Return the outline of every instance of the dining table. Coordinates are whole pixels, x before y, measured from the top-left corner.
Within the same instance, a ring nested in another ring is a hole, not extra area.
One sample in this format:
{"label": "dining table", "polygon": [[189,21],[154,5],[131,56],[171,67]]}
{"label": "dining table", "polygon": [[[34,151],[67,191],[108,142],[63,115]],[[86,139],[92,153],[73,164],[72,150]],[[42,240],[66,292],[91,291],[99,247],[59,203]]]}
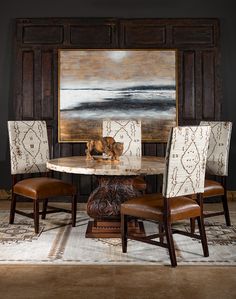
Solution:
{"label": "dining table", "polygon": [[[87,213],[90,217],[86,232],[86,237],[95,238],[112,238],[120,236],[120,205],[124,202],[132,198],[143,195],[141,191],[136,189],[133,184],[134,180],[137,176],[160,175],[164,174],[165,164],[165,160],[163,157],[149,156],[143,156],[139,157],[133,156],[121,156],[119,160],[112,161],[111,159],[101,156],[93,156],[93,159],[87,161],[86,156],[69,156],[48,160],[47,167],[49,170],[73,174],[86,175],[96,175],[98,182],[97,187],[90,193],[87,203]],[[145,234],[142,222],[134,220],[129,223],[129,230],[134,234]]]}

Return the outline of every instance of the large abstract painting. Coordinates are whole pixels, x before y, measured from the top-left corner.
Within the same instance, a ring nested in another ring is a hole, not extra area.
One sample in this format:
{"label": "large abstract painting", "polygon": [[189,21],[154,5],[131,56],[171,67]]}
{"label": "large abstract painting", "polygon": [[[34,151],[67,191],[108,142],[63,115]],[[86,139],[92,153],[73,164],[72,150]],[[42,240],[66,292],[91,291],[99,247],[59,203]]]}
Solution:
{"label": "large abstract painting", "polygon": [[152,142],[153,141],[166,141],[170,127],[175,126],[177,122],[176,63],[176,50],[79,50],[59,50],[59,88],[58,92],[59,96],[59,142],[84,142],[90,139],[102,136],[102,124],[103,120],[136,120],[141,121],[142,127],[142,141]]}

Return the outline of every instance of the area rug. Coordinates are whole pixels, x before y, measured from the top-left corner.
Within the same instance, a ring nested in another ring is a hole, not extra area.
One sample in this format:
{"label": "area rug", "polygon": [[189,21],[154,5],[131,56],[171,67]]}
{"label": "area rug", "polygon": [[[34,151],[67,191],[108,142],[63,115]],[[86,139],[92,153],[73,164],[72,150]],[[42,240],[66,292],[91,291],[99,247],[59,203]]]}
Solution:
{"label": "area rug", "polygon": [[[49,214],[46,220],[40,220],[40,231],[38,235],[34,234],[33,220],[16,214],[15,224],[9,226],[8,222],[9,212],[5,211],[0,211],[0,264],[60,264],[64,265],[68,264],[72,265],[87,264],[105,264],[109,265],[113,264],[120,265],[124,264],[149,265],[170,265],[167,249],[131,240],[128,243],[128,252],[123,254],[121,248],[121,241],[119,238],[113,239],[97,239],[85,238],[85,232],[89,218],[85,212],[78,212],[76,227],[72,228],[70,222],[70,215],[65,213],[55,214]],[[175,246],[178,265],[236,265],[236,226],[226,227],[223,222],[216,222],[205,220],[210,256],[206,258],[202,256],[202,249],[200,241],[180,235],[174,235]],[[147,233],[152,233],[157,231],[157,225],[153,223],[144,222],[145,229]],[[189,223],[178,223],[178,228],[189,231]]]}

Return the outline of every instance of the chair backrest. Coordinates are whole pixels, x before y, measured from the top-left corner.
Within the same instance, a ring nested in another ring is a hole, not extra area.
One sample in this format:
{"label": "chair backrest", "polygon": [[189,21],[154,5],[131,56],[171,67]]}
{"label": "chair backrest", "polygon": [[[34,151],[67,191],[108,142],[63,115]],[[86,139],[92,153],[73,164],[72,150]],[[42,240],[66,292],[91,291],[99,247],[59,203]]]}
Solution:
{"label": "chair backrest", "polygon": [[206,164],[207,152],[210,134],[210,126],[190,126],[188,127],[176,127],[172,128],[170,134],[166,152],[166,166],[163,181],[163,196],[167,198],[199,193],[203,193],[204,187]]}
{"label": "chair backrest", "polygon": [[46,163],[49,158],[49,147],[48,142],[46,122],[44,121],[8,121],[8,127],[10,148],[11,166],[11,174],[19,174],[30,173],[47,172]]}
{"label": "chair backrest", "polygon": [[141,125],[141,121],[129,120],[104,120],[103,123],[103,137],[107,136],[112,137],[118,142],[122,142],[124,144],[124,148],[123,155],[130,156],[142,156],[142,152]]}
{"label": "chair backrest", "polygon": [[222,176],[228,176],[228,168],[229,152],[231,135],[232,127],[232,122],[212,121],[202,121],[199,125],[207,125],[211,127],[211,131],[208,152],[207,158],[206,173],[210,174]]}

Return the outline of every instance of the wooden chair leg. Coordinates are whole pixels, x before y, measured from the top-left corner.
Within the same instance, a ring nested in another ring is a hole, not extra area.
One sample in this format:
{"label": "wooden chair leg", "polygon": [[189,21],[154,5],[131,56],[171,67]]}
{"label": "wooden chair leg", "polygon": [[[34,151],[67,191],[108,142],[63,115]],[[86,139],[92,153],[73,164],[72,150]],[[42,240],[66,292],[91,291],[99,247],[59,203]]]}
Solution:
{"label": "wooden chair leg", "polygon": [[127,252],[127,225],[128,227],[127,219],[127,215],[121,214],[121,231],[122,247],[122,252],[125,253]]}
{"label": "wooden chair leg", "polygon": [[191,232],[192,233],[194,234],[195,230],[195,220],[197,219],[193,218],[190,218],[190,222]]}
{"label": "wooden chair leg", "polygon": [[207,257],[209,256],[208,246],[207,241],[205,229],[203,218],[204,217],[197,217],[197,220],[200,234],[201,238],[201,240],[204,256]]}
{"label": "wooden chair leg", "polygon": [[44,199],[43,202],[42,217],[40,218],[45,219],[46,219],[47,210],[48,200],[49,199]]}
{"label": "wooden chair leg", "polygon": [[72,198],[72,208],[71,206],[72,214],[72,227],[75,227],[76,225],[76,220],[77,204],[77,197],[75,194]]}
{"label": "wooden chair leg", "polygon": [[225,193],[222,197],[222,201],[224,212],[226,224],[227,226],[231,226],[230,216],[229,214],[228,203],[227,198],[227,194]]}
{"label": "wooden chair leg", "polygon": [[39,230],[39,204],[38,200],[34,200],[34,219],[35,233],[38,234]]}
{"label": "wooden chair leg", "polygon": [[12,191],[12,196],[11,205],[10,212],[9,223],[12,224],[14,223],[15,212],[16,204],[16,193],[15,195]]}
{"label": "wooden chair leg", "polygon": [[176,267],[177,265],[177,263],[175,251],[173,237],[172,233],[171,224],[169,222],[165,221],[164,223],[164,227],[166,235],[167,242],[170,258],[172,267]]}
{"label": "wooden chair leg", "polygon": [[163,223],[158,223],[160,238],[159,236],[160,242],[161,243],[163,244],[164,240],[164,236],[163,235],[164,231],[163,227]]}

